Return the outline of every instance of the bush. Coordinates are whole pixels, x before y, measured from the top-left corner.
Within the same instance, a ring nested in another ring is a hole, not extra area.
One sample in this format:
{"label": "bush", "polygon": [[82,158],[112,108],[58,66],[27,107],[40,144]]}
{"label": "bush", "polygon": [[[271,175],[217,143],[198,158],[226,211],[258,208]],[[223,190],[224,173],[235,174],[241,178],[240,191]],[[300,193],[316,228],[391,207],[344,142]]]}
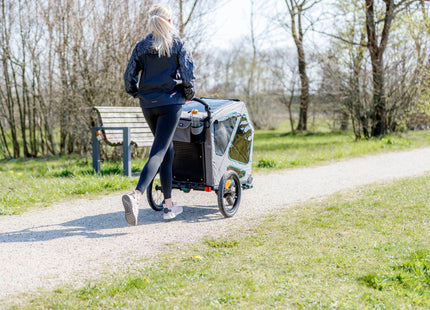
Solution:
{"label": "bush", "polygon": [[262,168],[276,168],[277,166],[276,162],[274,160],[268,159],[260,159],[258,162],[257,167]]}

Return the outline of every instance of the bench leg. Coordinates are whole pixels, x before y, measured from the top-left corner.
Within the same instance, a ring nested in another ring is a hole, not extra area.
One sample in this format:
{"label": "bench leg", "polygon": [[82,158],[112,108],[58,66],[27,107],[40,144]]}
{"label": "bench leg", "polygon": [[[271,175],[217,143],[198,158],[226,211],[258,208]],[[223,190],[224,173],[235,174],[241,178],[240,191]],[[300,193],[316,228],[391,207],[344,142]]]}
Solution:
{"label": "bench leg", "polygon": [[130,128],[124,128],[123,133],[123,171],[124,175],[130,177],[131,175],[131,143],[130,145],[131,137],[131,132]]}
{"label": "bench leg", "polygon": [[96,172],[94,173],[100,174],[100,144],[95,134],[97,132],[98,128],[94,128],[93,126],[92,131],[92,148],[93,166],[93,170]]}

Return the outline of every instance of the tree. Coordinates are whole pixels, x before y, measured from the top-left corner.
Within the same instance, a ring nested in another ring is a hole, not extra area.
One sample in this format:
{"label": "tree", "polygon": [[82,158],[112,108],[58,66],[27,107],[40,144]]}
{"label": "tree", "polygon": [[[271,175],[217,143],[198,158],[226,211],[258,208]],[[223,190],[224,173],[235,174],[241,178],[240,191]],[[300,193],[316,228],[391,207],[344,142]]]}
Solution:
{"label": "tree", "polygon": [[415,3],[419,3],[423,5],[426,0],[384,0],[380,1],[370,0],[365,0],[366,25],[367,37],[367,47],[369,51],[371,60],[373,77],[373,96],[374,114],[372,128],[372,136],[379,136],[384,135],[387,131],[386,91],[385,87],[384,56],[388,44],[391,27],[394,19],[398,13]]}
{"label": "tree", "polygon": [[[427,62],[423,46],[428,43],[428,36],[422,36],[424,27],[420,21],[420,11],[426,15],[424,1],[379,1],[368,0],[361,2],[339,1],[335,3],[337,9],[335,14],[340,18],[332,16],[333,21],[340,19],[340,25],[334,28],[336,32],[327,34],[336,40],[330,45],[335,59],[341,59],[347,67],[341,66],[334,70],[327,70],[330,61],[326,61],[325,73],[331,72],[330,85],[338,85],[337,91],[345,98],[343,102],[350,112],[356,138],[376,136],[405,127],[408,112],[418,101],[417,95],[424,84],[424,72],[423,68]],[[367,71],[371,71],[371,81],[368,80]]]}
{"label": "tree", "polygon": [[268,57],[274,62],[270,64],[271,71],[273,76],[273,80],[276,88],[274,92],[279,99],[282,105],[283,105],[287,108],[289,121],[292,134],[296,134],[295,130],[294,121],[294,114],[292,110],[292,106],[295,98],[296,85],[299,78],[297,72],[297,66],[291,62],[284,50],[276,50]]}
{"label": "tree", "polygon": [[367,56],[365,18],[363,12],[361,3],[347,1],[336,1],[330,20],[334,23],[331,33],[322,32],[330,37],[330,46],[327,53],[319,56],[321,67],[323,74],[323,82],[321,86],[321,90],[325,96],[331,96],[337,104],[337,110],[341,112],[341,126],[345,128],[346,117],[351,119],[353,129],[356,139],[369,138],[371,134],[370,126],[373,107],[370,103],[371,88],[369,86],[369,78]]}
{"label": "tree", "polygon": [[304,44],[304,36],[305,32],[304,17],[305,12],[311,9],[315,5],[321,1],[319,0],[285,0],[290,17],[290,26],[291,34],[294,40],[297,49],[298,63],[298,70],[300,77],[301,86],[299,120],[297,128],[298,131],[303,131],[307,130],[307,118],[309,103],[309,80],[306,67],[307,67]]}
{"label": "tree", "polygon": [[[3,82],[0,88],[0,102],[2,106],[2,114],[7,123],[11,136],[13,148],[13,157],[18,158],[20,155],[20,148],[18,140],[18,126],[15,114],[17,104],[16,100],[16,93],[17,89],[13,82],[13,77],[16,71],[13,60],[13,55],[11,45],[13,41],[12,35],[13,31],[12,30],[15,22],[14,15],[16,8],[14,4],[10,1],[1,0],[1,9],[0,30],[1,39],[0,43],[1,49],[1,61],[3,77]],[[4,127],[2,125],[2,137],[5,138],[6,136]],[[4,142],[5,145],[7,149],[7,142]]]}

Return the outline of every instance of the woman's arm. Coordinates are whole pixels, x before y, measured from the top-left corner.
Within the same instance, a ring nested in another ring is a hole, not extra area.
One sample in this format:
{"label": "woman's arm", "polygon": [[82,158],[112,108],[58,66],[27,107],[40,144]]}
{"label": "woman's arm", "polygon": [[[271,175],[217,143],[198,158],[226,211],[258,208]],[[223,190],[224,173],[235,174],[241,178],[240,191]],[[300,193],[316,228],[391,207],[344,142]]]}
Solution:
{"label": "woman's arm", "polygon": [[138,86],[137,88],[138,78],[139,72],[143,69],[140,61],[137,54],[137,44],[133,51],[128,64],[125,72],[124,77],[125,88],[126,92],[134,97],[136,97],[138,93]]}
{"label": "woman's arm", "polygon": [[184,91],[184,95],[186,100],[190,100],[194,98],[195,93],[194,86],[194,81],[195,79],[193,71],[193,60],[191,54],[182,46],[179,52],[179,72],[181,76]]}

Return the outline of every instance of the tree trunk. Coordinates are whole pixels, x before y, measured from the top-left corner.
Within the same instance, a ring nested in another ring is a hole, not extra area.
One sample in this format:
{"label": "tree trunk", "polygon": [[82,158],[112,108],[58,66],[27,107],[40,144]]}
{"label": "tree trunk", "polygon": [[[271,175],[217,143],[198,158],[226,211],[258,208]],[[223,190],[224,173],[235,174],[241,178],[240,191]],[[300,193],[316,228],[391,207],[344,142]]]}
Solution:
{"label": "tree trunk", "polygon": [[299,67],[299,71],[301,84],[300,107],[299,116],[299,120],[297,128],[298,131],[307,131],[307,118],[309,102],[309,79],[307,75],[305,57],[302,42],[298,44],[296,42],[299,57],[298,61]]}
{"label": "tree trunk", "polygon": [[293,135],[297,134],[296,133],[294,127],[294,123],[292,111],[292,105],[294,98],[294,88],[291,94],[287,105],[288,105],[289,118],[291,130]]}
{"label": "tree trunk", "polygon": [[380,136],[386,134],[387,129],[386,112],[386,101],[384,85],[384,71],[382,65],[377,65],[374,67],[373,78],[373,86],[374,88],[373,93],[374,115],[372,127],[372,136]]}
{"label": "tree trunk", "polygon": [[[12,84],[9,76],[8,67],[8,60],[5,56],[3,59],[3,68],[6,87],[6,104],[8,115],[7,120],[11,133],[12,142],[13,148],[13,157],[17,159],[20,155],[20,147],[18,141],[18,136],[16,123],[15,116],[15,103],[13,99],[11,86]],[[10,51],[7,47],[6,51]],[[10,53],[7,54],[10,55]]]}
{"label": "tree trunk", "polygon": [[[1,119],[0,121],[0,143],[1,141],[0,145],[2,145],[5,147],[1,147],[2,150],[5,158],[11,157],[11,154],[9,148],[7,144],[7,140],[6,138],[5,131],[1,122]],[[1,97],[0,99],[1,101]]]}
{"label": "tree trunk", "polygon": [[370,133],[368,128],[369,122],[369,117],[370,113],[366,104],[366,102],[362,97],[360,86],[360,77],[362,74],[362,64],[364,60],[365,33],[361,33],[360,45],[357,50],[352,62],[353,68],[352,75],[349,84],[350,92],[349,96],[350,104],[350,113],[354,122],[355,120],[354,132],[357,139],[366,138],[370,138]]}
{"label": "tree trunk", "polygon": [[[395,7],[394,0],[384,0],[385,6],[385,10],[384,14],[382,32],[380,36],[376,34],[377,29],[376,28],[374,0],[366,0],[366,25],[368,44],[367,44],[371,59],[373,76],[373,95],[374,113],[372,127],[372,136],[380,136],[386,134],[387,130],[386,113],[386,103],[384,77],[384,66],[383,57],[388,41],[389,33],[392,21],[395,15],[394,9]],[[380,42],[378,44],[378,36],[380,38]]]}
{"label": "tree trunk", "polygon": [[348,130],[349,122],[349,114],[346,108],[343,107],[342,111],[341,122],[340,130],[343,131],[344,131]]}
{"label": "tree trunk", "polygon": [[298,56],[298,68],[300,77],[301,85],[300,106],[299,119],[297,129],[299,131],[303,131],[307,130],[307,117],[309,102],[309,79],[307,75],[306,68],[306,62],[304,49],[303,44],[303,40],[302,17],[303,12],[306,1],[302,1],[300,4],[295,1],[289,0],[285,0],[290,14],[291,20],[291,30],[297,50]]}

